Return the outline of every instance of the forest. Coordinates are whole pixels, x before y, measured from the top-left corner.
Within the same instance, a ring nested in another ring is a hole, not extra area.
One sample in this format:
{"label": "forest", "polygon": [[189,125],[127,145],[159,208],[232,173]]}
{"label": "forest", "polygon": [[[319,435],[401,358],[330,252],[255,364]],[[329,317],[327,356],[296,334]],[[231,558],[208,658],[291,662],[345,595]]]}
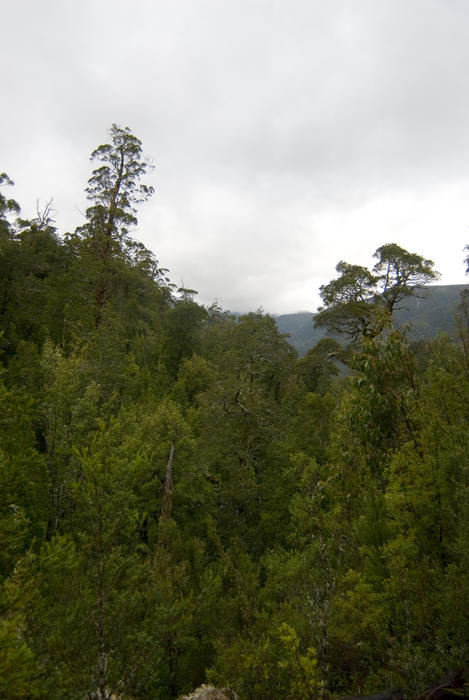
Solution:
{"label": "forest", "polygon": [[429,341],[410,343],[405,329],[392,324],[394,312],[438,277],[432,262],[393,243],[378,246],[373,270],[340,261],[336,279],[320,288],[323,304],[315,322],[335,337],[322,339],[301,358],[270,316],[258,311],[237,317],[216,305],[198,305],[194,289],[176,288],[153,254],[133,237],[139,206],[153,194],[141,142],[129,129],[112,125],[107,142],[93,152],[85,223],[72,233],[57,233],[49,204],[31,220],[22,219],[10,173],[0,175],[0,698],[11,699],[176,699],[204,684],[230,689],[239,700],[327,699],[399,688],[405,698],[417,698],[441,678],[469,666],[469,295],[462,293],[455,338],[441,334]]}

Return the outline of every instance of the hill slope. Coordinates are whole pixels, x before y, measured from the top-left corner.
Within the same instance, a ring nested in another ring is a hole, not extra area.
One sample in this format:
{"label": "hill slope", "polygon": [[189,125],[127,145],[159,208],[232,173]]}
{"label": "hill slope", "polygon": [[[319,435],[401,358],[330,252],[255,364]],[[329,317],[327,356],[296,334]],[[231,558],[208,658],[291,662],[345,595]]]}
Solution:
{"label": "hill slope", "polygon": [[[414,340],[425,340],[434,337],[438,332],[443,331],[451,335],[455,333],[455,314],[460,301],[460,294],[465,289],[469,289],[469,285],[435,285],[427,287],[427,296],[420,299],[413,297],[408,300],[407,308],[396,312],[396,319],[399,325],[410,325],[410,338]],[[275,318],[279,332],[289,334],[291,343],[302,356],[321,339],[327,335],[327,331],[323,328],[315,328],[313,321],[315,314],[311,312],[299,312],[301,313],[280,315]]]}

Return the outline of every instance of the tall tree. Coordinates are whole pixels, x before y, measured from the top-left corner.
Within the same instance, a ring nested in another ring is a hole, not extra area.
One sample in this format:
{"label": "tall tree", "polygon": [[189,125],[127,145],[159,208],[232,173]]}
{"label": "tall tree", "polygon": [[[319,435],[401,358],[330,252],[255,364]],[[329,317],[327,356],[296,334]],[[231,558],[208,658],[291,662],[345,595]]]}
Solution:
{"label": "tall tree", "polygon": [[93,204],[86,210],[87,222],[77,230],[77,239],[85,244],[84,248],[93,262],[94,320],[96,328],[101,325],[104,307],[115,291],[117,274],[119,269],[119,261],[135,260],[141,264],[143,246],[131,239],[128,228],[137,224],[136,205],[148,200],[155,188],[138,181],[153,168],[142,154],[142,143],[129,129],[113,124],[110,130],[111,143],[100,145],[91,155],[91,160],[97,160],[100,164],[93,172],[86,189],[87,197]]}
{"label": "tall tree", "polygon": [[324,303],[315,319],[315,326],[325,326],[330,332],[343,334],[353,341],[366,337],[373,337],[379,334],[388,323],[393,313],[404,299],[419,293],[423,286],[438,278],[438,274],[433,268],[434,262],[414,253],[410,253],[393,242],[378,248],[374,254],[377,261],[372,271],[362,266],[349,264],[343,261],[339,262],[336,269],[340,276],[320,288],[321,297]]}
{"label": "tall tree", "polygon": [[410,296],[419,294],[424,286],[437,279],[439,275],[433,268],[434,262],[415,253],[410,253],[393,242],[379,247],[374,254],[377,261],[372,271],[378,274],[378,289],[379,299],[391,314],[406,299]]}
{"label": "tall tree", "polygon": [[[14,230],[10,218],[12,215],[19,214],[20,210],[20,206],[14,199],[5,197],[0,191],[0,237],[8,236],[12,234]],[[13,182],[6,173],[0,173],[0,186],[13,186]]]}
{"label": "tall tree", "polygon": [[373,302],[374,293],[378,278],[365,267],[351,264],[341,260],[335,267],[340,276],[327,284],[320,287],[320,294],[324,305],[318,309],[319,313],[315,318],[315,326],[324,326],[333,333],[341,333],[352,339],[367,334],[375,308]]}

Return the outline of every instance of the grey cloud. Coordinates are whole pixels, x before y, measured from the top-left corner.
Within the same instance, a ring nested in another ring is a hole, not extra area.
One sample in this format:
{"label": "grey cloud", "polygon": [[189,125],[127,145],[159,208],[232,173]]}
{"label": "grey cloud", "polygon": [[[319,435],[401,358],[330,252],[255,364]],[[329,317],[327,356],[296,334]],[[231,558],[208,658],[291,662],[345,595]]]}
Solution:
{"label": "grey cloud", "polygon": [[[216,297],[239,310],[263,305],[270,310],[315,307],[317,286],[331,277],[338,257],[365,258],[383,241],[396,239],[410,250],[429,245],[438,234],[431,221],[440,221],[441,207],[452,205],[445,215],[455,228],[452,280],[463,282],[462,249],[469,212],[464,207],[464,183],[468,180],[469,54],[469,7],[465,0],[365,0],[295,1],[240,0],[236,3],[211,0],[137,0],[133,3],[56,0],[40,3],[29,1],[6,8],[7,32],[4,39],[6,109],[0,143],[4,161],[1,166],[18,182],[17,197],[26,209],[39,197],[55,196],[60,230],[67,230],[80,223],[91,150],[106,138],[105,129],[114,121],[131,126],[158,165],[151,179],[158,189],[154,199],[142,211],[139,233],[176,278],[200,290],[200,298],[208,303]],[[392,219],[393,204],[403,207],[401,220]]]}

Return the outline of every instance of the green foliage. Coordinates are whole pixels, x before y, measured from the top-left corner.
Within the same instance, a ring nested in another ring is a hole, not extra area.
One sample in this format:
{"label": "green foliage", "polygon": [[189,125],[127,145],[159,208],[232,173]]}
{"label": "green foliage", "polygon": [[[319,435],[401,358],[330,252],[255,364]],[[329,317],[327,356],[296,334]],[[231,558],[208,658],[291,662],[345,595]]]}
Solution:
{"label": "green foliage", "polygon": [[38,680],[39,670],[39,665],[24,637],[24,624],[19,616],[11,616],[0,620],[0,668],[2,672],[0,676],[0,695],[6,700],[21,700],[25,698],[43,698],[43,688]]}
{"label": "green foliage", "polygon": [[206,310],[191,300],[183,298],[177,301],[169,311],[166,317],[166,341],[164,353],[166,365],[170,376],[174,381],[177,377],[180,365],[184,360],[189,359],[194,352],[200,351],[200,339],[202,328],[207,316]]}
{"label": "green foliage", "polygon": [[132,287],[143,278],[150,278],[154,287],[164,287],[167,281],[164,270],[160,269],[154,256],[140,243],[129,237],[129,227],[137,224],[136,205],[145,201],[153,194],[154,188],[138,181],[152,168],[143,156],[141,142],[128,128],[123,128],[113,124],[110,130],[111,143],[99,146],[91,155],[91,160],[97,160],[102,164],[93,171],[86,189],[87,197],[93,204],[86,210],[87,222],[71,236],[67,240],[76,258],[76,263],[71,270],[71,280],[76,294],[88,303],[88,324],[91,320],[98,329],[109,306],[121,308],[122,298],[126,299],[127,285]]}
{"label": "green foliage", "polygon": [[22,393],[7,390],[0,382],[0,564],[0,575],[4,576],[11,572],[18,557],[31,546],[35,538],[44,534],[46,524],[48,480],[44,460],[36,449],[33,428],[33,403]]}
{"label": "green foliage", "polygon": [[315,318],[315,325],[324,325],[332,332],[343,333],[352,339],[356,339],[360,334],[368,335],[376,309],[374,301],[375,288],[378,278],[362,266],[354,265],[342,261],[337,264],[336,270],[341,276],[326,285],[321,286],[320,293],[325,306],[318,309],[319,313]]}
{"label": "green foliage", "polygon": [[[370,583],[366,581],[365,575],[349,569],[342,578],[339,589],[334,597],[329,620],[329,647],[328,654],[333,666],[334,683],[346,690],[354,685],[362,692],[373,691],[372,682],[376,684],[387,648],[387,612],[382,593],[376,591]],[[365,680],[371,676],[370,680]]]}
{"label": "green foliage", "polygon": [[[19,204],[13,198],[6,198],[4,194],[0,190],[0,240],[11,236],[14,232],[14,227],[10,220],[11,215],[19,214],[20,210]],[[0,173],[0,187],[7,186],[13,186],[13,182],[6,173]]]}
{"label": "green foliage", "polygon": [[0,286],[0,323],[3,330],[2,347],[7,358],[13,357],[19,342],[24,341],[33,342],[41,347],[47,337],[57,342],[62,342],[66,333],[65,324],[66,288],[64,281],[70,262],[68,252],[62,245],[57,236],[53,227],[34,220],[30,222],[23,222],[20,230],[7,239],[0,239],[0,264],[2,271]]}
{"label": "green foliage", "polygon": [[82,235],[98,253],[98,257],[105,261],[114,255],[132,257],[131,252],[135,245],[128,236],[128,226],[137,224],[135,205],[146,201],[154,192],[153,187],[138,182],[152,168],[142,154],[141,141],[131,133],[130,129],[113,124],[109,131],[112,143],[100,145],[91,155],[91,160],[96,160],[102,164],[93,171],[86,188],[87,198],[93,203],[86,211],[88,221],[80,231]]}
{"label": "green foliage", "polygon": [[284,622],[277,622],[259,639],[238,639],[232,647],[221,657],[222,671],[212,670],[207,676],[215,683],[230,683],[243,698],[266,700],[273,697],[281,697],[290,700],[297,698],[314,699],[319,697],[320,683],[315,652],[312,647],[302,651],[300,647],[300,641],[294,628]]}
{"label": "green foliage", "polygon": [[324,394],[331,386],[333,378],[339,375],[339,369],[336,362],[341,360],[342,356],[342,349],[338,342],[331,338],[323,338],[316,345],[307,352],[305,356],[297,361],[297,368],[300,375],[303,379],[306,387],[308,391]]}
{"label": "green foliage", "polygon": [[401,302],[408,297],[419,293],[420,288],[439,277],[433,268],[434,263],[416,254],[410,253],[393,242],[379,247],[373,255],[378,261],[371,272],[363,266],[349,264],[343,261],[339,262],[335,269],[341,275],[319,289],[324,304],[315,318],[315,325],[324,326],[331,332],[343,334],[352,341],[357,341],[364,337],[376,337],[389,323],[390,318]]}
{"label": "green foliage", "polygon": [[[467,300],[461,300],[457,343],[443,336],[416,350],[401,331],[393,330],[390,315],[434,277],[433,263],[392,243],[378,248],[374,270],[341,262],[338,278],[321,289],[325,306],[319,321],[360,340],[344,352],[334,339],[323,339],[300,360],[271,317],[258,311],[237,319],[214,304],[208,310],[194,301],[194,290],[180,288],[178,297],[153,255],[129,236],[140,204],[153,190],[140,182],[149,169],[137,137],[114,124],[110,141],[91,155],[98,164],[86,188],[90,202],[85,225],[64,241],[54,232],[50,205],[32,221],[13,220],[20,210],[14,201],[0,195],[0,313],[3,372],[0,383],[0,696],[8,698],[133,698],[171,700],[208,681],[233,688],[240,699],[323,698],[400,686],[416,698],[437,678],[466,664],[469,651],[469,545],[469,460],[467,447],[469,382]],[[339,362],[346,359],[350,371],[339,373]]]}
{"label": "green foliage", "polygon": [[421,288],[438,278],[439,274],[434,271],[434,262],[415,253],[410,253],[394,243],[380,246],[373,255],[378,260],[373,269],[373,273],[378,273],[379,293],[390,313],[397,309],[400,303],[410,296],[421,293]]}

